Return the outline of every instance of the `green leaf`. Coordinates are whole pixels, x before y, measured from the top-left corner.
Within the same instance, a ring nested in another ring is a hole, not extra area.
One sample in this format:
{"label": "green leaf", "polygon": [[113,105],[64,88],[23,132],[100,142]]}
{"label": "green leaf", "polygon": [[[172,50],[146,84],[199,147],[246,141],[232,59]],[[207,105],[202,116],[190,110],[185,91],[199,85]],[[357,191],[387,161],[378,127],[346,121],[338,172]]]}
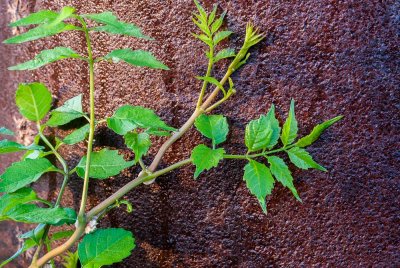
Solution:
{"label": "green leaf", "polygon": [[[112,150],[104,149],[98,152],[93,152],[91,158],[89,177],[97,179],[105,179],[109,177],[117,175],[123,170],[133,165],[135,161],[125,161],[123,157],[118,154],[118,150]],[[85,155],[80,161],[76,167],[76,171],[79,176],[83,178],[85,173],[86,157]]]}
{"label": "green leaf", "polygon": [[207,24],[208,22],[208,25],[211,25],[215,18],[217,10],[217,6],[218,8],[217,4],[214,4],[213,9],[209,16],[208,20]]}
{"label": "green leaf", "polygon": [[136,163],[147,153],[149,148],[150,148],[151,144],[150,136],[146,133],[140,133],[130,132],[132,133],[128,133],[124,136],[125,142],[125,143],[129,149],[130,148],[135,154],[135,163]]}
{"label": "green leaf", "polygon": [[310,134],[298,140],[295,145],[299,147],[306,147],[310,145],[315,142],[324,131],[329,127],[335,123],[343,118],[343,116],[338,116],[334,118],[333,118],[315,126]]}
{"label": "green leaf", "polygon": [[211,33],[214,33],[218,31],[222,25],[224,18],[226,14],[226,11],[225,11],[221,14],[220,18],[217,19],[211,26]]}
{"label": "green leaf", "polygon": [[297,136],[298,127],[297,125],[297,121],[295,117],[294,107],[295,103],[292,99],[290,106],[289,114],[283,126],[281,138],[281,140],[284,146],[286,146],[292,143],[293,143]]}
{"label": "green leaf", "polygon": [[50,109],[52,100],[51,94],[45,85],[38,83],[31,83],[29,84],[20,84],[16,92],[16,104],[18,107],[21,114],[28,119],[32,121],[40,121],[47,114]]}
{"label": "green leaf", "polygon": [[154,129],[150,129],[152,128],[146,130],[146,132],[147,134],[157,136],[171,136],[171,132],[167,131],[160,130]]}
{"label": "green leaf", "polygon": [[36,181],[45,173],[59,170],[51,164],[48,159],[42,158],[37,159],[26,159],[22,161],[13,163],[10,167],[9,166],[1,176],[0,174],[0,192],[5,192],[10,193],[22,188],[28,184]]}
{"label": "green leaf", "polygon": [[71,237],[74,232],[73,230],[68,230],[66,231],[61,231],[53,233],[50,238],[50,241],[55,241]]}
{"label": "green leaf", "polygon": [[245,143],[250,153],[259,150],[274,147],[277,143],[279,136],[280,130],[279,123],[275,117],[275,109],[273,104],[266,116],[261,115],[259,119],[250,121],[250,123],[246,126],[245,137]]}
{"label": "green leaf", "polygon": [[65,137],[63,141],[65,144],[72,145],[78,143],[82,141],[86,138],[88,134],[90,129],[90,125],[88,124],[85,125],[81,127],[82,128],[77,129]]}
{"label": "green leaf", "polygon": [[206,137],[212,140],[213,146],[217,145],[225,141],[228,133],[229,129],[228,123],[226,117],[219,115],[209,115],[201,114],[195,121],[195,125],[198,130]]}
{"label": "green leaf", "polygon": [[[210,30],[208,26],[204,21],[199,15],[195,14],[195,15],[199,20],[194,19],[196,18],[192,18],[192,20],[197,27],[204,33],[207,35],[205,36],[210,36],[211,34]],[[195,37],[197,38],[196,35]]]}
{"label": "green leaf", "polygon": [[70,122],[75,119],[83,117],[84,115],[82,108],[82,94],[79,95],[74,97],[68,100],[61,106],[51,112],[51,116],[50,118],[46,123],[46,125],[53,127],[66,124]]}
{"label": "green leaf", "polygon": [[103,26],[98,26],[90,29],[90,30],[99,31],[105,32],[113,34],[118,34],[136,37],[139,38],[143,38],[149,40],[153,39],[147,36],[142,33],[140,28],[133,24],[120,21],[118,19],[112,12],[104,12],[97,14],[91,14],[81,15],[84,17],[92,20],[99,23],[104,24]]}
{"label": "green leaf", "polygon": [[193,36],[206,44],[211,47],[213,47],[213,42],[212,38],[204,34],[196,35],[198,34],[193,34]]}
{"label": "green leaf", "polygon": [[29,240],[25,240],[21,246],[18,250],[18,251],[13,254],[12,256],[0,263],[0,268],[3,267],[10,262],[15,259],[20,255],[30,249],[37,245],[37,243],[32,239],[27,239]]}
{"label": "green leaf", "polygon": [[69,58],[81,58],[81,56],[71,49],[70,48],[62,47],[55,47],[57,48],[42,51],[37,55],[36,55],[34,59],[8,68],[8,70],[33,70],[41,67],[47,64],[54,62],[58,60]]}
{"label": "green leaf", "polygon": [[132,203],[127,200],[117,200],[116,203],[117,203],[117,207],[119,207],[123,204],[126,205],[126,210],[129,214],[130,213],[134,210],[133,209]]}
{"label": "green leaf", "polygon": [[155,114],[153,110],[138,106],[124,105],[117,109],[113,116],[107,119],[107,126],[118,134],[123,135],[137,128],[141,128],[145,129],[150,128],[154,130],[159,129],[170,131],[175,131],[176,129],[169,126],[164,122]]}
{"label": "green leaf", "polygon": [[42,10],[35,13],[32,13],[25,17],[19,20],[9,24],[10,27],[24,26],[36,24],[41,24],[46,23],[57,18],[58,14],[59,13],[49,10]]}
{"label": "green leaf", "polygon": [[0,134],[3,135],[7,135],[11,136],[15,135],[14,132],[4,127],[0,127]]}
{"label": "green leaf", "polygon": [[199,11],[200,17],[205,24],[207,24],[207,17],[208,17],[206,12],[199,2],[196,0],[194,0],[194,2],[196,6],[198,11]]}
{"label": "green leaf", "polygon": [[267,148],[271,149],[272,148],[278,143],[279,138],[281,129],[278,121],[275,116],[275,107],[273,104],[266,115],[266,119],[268,123],[268,129],[270,129],[272,133],[270,140],[267,146]]}
{"label": "green leaf", "polygon": [[213,39],[213,42],[215,46],[223,40],[229,37],[233,32],[231,31],[222,31],[217,33],[216,33]]}
{"label": "green leaf", "polygon": [[301,200],[293,183],[293,178],[290,171],[288,167],[282,159],[278,157],[274,156],[268,156],[267,159],[270,165],[270,170],[277,180],[284,186],[291,190],[296,199],[301,202]]}
{"label": "green leaf", "polygon": [[73,224],[76,220],[76,213],[73,209],[67,208],[44,208],[38,207],[33,204],[23,204],[17,206],[6,213],[6,217],[10,220],[27,223],[41,223],[53,225]]}
{"label": "green leaf", "polygon": [[3,41],[3,43],[8,44],[17,44],[35,40],[45,37],[52,36],[62,32],[71,30],[75,30],[78,28],[73,25],[62,23],[62,22],[54,25],[50,23],[42,24],[26,32],[16,36],[10,38]]}
{"label": "green leaf", "polygon": [[39,200],[35,192],[30,188],[22,188],[12,193],[9,193],[5,194],[0,197],[0,221],[5,220],[5,215],[6,215],[8,211],[19,205]]}
{"label": "green leaf", "polygon": [[265,199],[267,195],[270,195],[274,187],[274,180],[268,167],[263,164],[253,160],[249,160],[249,162],[244,168],[244,178],[247,187],[250,191],[258,200],[264,213],[267,214],[266,202]]}
{"label": "green leaf", "polygon": [[309,153],[305,150],[301,148],[297,147],[294,147],[287,151],[287,153],[292,163],[296,165],[298,167],[302,169],[306,169],[312,168],[323,171],[327,171],[325,168],[314,161]]}
{"label": "green leaf", "polygon": [[202,144],[200,144],[193,149],[191,156],[193,163],[196,167],[196,169],[194,175],[195,180],[204,170],[208,170],[212,168],[217,166],[220,160],[222,160],[225,153],[225,150],[221,148],[217,149],[212,149]]}
{"label": "green leaf", "polygon": [[68,6],[66,6],[62,8],[58,15],[54,20],[50,21],[48,25],[51,27],[51,26],[55,26],[59,24],[66,19],[70,18],[75,12],[75,8]]}
{"label": "green leaf", "polygon": [[62,264],[64,268],[77,268],[78,266],[79,257],[78,256],[78,252],[73,253],[69,251],[67,251],[62,257],[62,258],[64,261]]}
{"label": "green leaf", "polygon": [[223,49],[217,53],[213,60],[214,62],[215,63],[223,59],[231,57],[235,57],[236,55],[235,50],[231,48],[226,48],[228,49]]}
{"label": "green leaf", "polygon": [[247,53],[243,60],[233,66],[234,70],[238,70],[239,68],[245,64],[246,64],[247,61],[250,56],[250,53]]}
{"label": "green leaf", "polygon": [[215,78],[213,77],[206,77],[196,76],[197,79],[205,81],[209,83],[213,84],[223,91],[225,95],[225,90],[221,83]]}
{"label": "green leaf", "polygon": [[157,69],[169,70],[169,68],[161,62],[154,57],[151,52],[146,51],[142,50],[122,49],[118,49],[112,51],[103,58],[106,59],[111,59],[115,64],[121,60],[132,65],[140,67],[147,67]]}
{"label": "green leaf", "polygon": [[266,117],[262,115],[259,119],[250,121],[248,125],[246,126],[245,135],[245,143],[249,151],[250,152],[259,150],[267,147],[267,145],[272,134],[272,132],[267,128],[268,124]]}
{"label": "green leaf", "polygon": [[97,268],[119,262],[130,255],[132,250],[135,248],[135,240],[132,235],[132,233],[121,228],[109,228],[107,229],[99,229],[85,236],[78,246],[78,254],[83,268]]}
{"label": "green leaf", "polygon": [[36,145],[37,144],[32,144],[28,146],[23,145],[16,142],[5,139],[0,141],[0,154],[12,153],[21,151],[30,150],[42,150],[44,147]]}
{"label": "green leaf", "polygon": [[27,232],[20,235],[19,234],[19,238],[24,239],[32,238],[37,244],[39,244],[41,239],[42,238],[45,231],[45,229],[46,225],[41,223],[42,224],[39,224],[33,229]]}

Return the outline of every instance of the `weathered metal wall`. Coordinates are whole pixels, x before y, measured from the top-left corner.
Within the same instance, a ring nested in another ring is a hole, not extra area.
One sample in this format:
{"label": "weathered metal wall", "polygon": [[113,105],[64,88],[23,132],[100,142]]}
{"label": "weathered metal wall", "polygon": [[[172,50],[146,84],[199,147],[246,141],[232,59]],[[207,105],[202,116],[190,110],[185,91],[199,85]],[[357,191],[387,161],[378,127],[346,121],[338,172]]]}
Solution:
{"label": "weathered metal wall", "polygon": [[[155,184],[141,187],[128,195],[136,210],[131,214],[116,210],[102,222],[102,226],[119,226],[131,230],[137,239],[137,247],[125,262],[114,267],[265,267],[269,266],[298,267],[400,267],[400,244],[399,113],[399,59],[400,5],[398,1],[247,1],[217,1],[221,8],[228,10],[226,26],[236,33],[230,40],[235,48],[240,46],[246,22],[251,20],[267,34],[267,38],[253,50],[249,63],[233,77],[239,93],[216,112],[228,115],[231,128],[227,150],[236,154],[244,151],[243,140],[245,123],[265,112],[274,102],[280,121],[286,115],[291,97],[297,101],[297,114],[302,135],[311,130],[314,124],[342,113],[346,117],[326,133],[311,149],[315,159],[328,168],[328,173],[313,171],[295,171],[295,181],[304,203],[299,203],[281,186],[276,187],[268,201],[269,215],[263,215],[255,199],[249,193],[242,179],[242,169],[245,163],[224,161],[220,167],[204,174],[196,181],[192,180],[193,167],[188,167],[159,178]],[[154,108],[170,125],[179,126],[190,116],[200,84],[194,77],[205,72],[204,47],[189,34],[196,30],[190,19],[194,6],[191,0],[179,1],[136,0],[102,1],[51,1],[3,0],[1,6],[1,40],[12,33],[5,26],[7,22],[33,11],[45,8],[58,9],[65,5],[73,5],[82,13],[112,10],[123,20],[135,23],[156,40],[151,42],[125,37],[93,34],[94,52],[98,57],[115,48],[149,49],[172,69],[168,72],[133,68],[123,64],[99,63],[96,68],[96,110],[99,118],[110,116],[117,107],[126,103]],[[73,60],[62,61],[33,72],[18,74],[7,72],[6,66],[29,59],[41,49],[62,45],[85,53],[83,36],[76,33],[67,33],[44,41],[18,46],[1,46],[0,74],[2,83],[0,124],[14,128],[22,139],[28,139],[31,130],[16,112],[13,95],[18,82],[39,80],[48,84],[59,104],[84,90],[86,98],[88,77],[85,65]],[[90,204],[94,205],[134,177],[138,171],[133,168],[116,178],[102,182],[92,182],[90,188]],[[166,156],[163,166],[187,157],[195,144],[205,141],[193,129],[187,136],[173,146]],[[11,238],[20,230],[7,223],[1,223],[0,257],[4,257],[16,248],[17,241]],[[106,145],[124,149],[122,139],[103,127],[97,131],[96,148]],[[74,176],[65,204],[77,207],[82,181]],[[47,188],[52,198],[60,178],[52,177],[35,187],[45,198]],[[76,164],[85,149],[78,147],[63,152],[71,165]],[[2,171],[12,160],[2,156],[0,163]],[[214,75],[222,75],[224,66],[220,64]],[[210,9],[213,1],[202,1]],[[24,267],[24,260],[19,260],[20,267]],[[155,141],[156,148],[162,141]],[[155,155],[155,148],[148,159]]]}

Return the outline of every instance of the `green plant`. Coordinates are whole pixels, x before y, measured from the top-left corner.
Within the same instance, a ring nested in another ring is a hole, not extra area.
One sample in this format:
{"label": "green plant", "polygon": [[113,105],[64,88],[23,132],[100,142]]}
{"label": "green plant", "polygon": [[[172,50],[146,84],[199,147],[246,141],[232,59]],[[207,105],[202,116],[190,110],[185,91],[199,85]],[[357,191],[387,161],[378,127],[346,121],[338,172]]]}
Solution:
{"label": "green plant", "polygon": [[[208,14],[199,3],[195,1],[199,13],[194,15],[193,20],[202,33],[193,35],[207,45],[208,66],[205,75],[196,77],[203,82],[193,115],[178,130],[168,125],[152,110],[139,106],[125,105],[117,109],[111,117],[103,119],[95,119],[94,84],[94,64],[101,61],[119,62],[123,61],[134,66],[168,70],[167,66],[160,62],[149,52],[141,50],[117,49],[104,56],[93,57],[90,33],[99,31],[114,34],[119,34],[152,40],[134,25],[120,21],[110,12],[95,14],[78,15],[73,7],[64,7],[59,13],[48,10],[38,11],[10,25],[21,26],[36,25],[36,27],[20,35],[7,39],[4,43],[12,44],[26,42],[72,30],[82,32],[86,39],[87,55],[83,56],[69,48],[58,47],[40,52],[33,60],[11,67],[10,70],[32,70],[61,59],[71,58],[87,62],[89,71],[89,113],[82,109],[82,94],[67,101],[61,106],[52,110],[52,99],[50,91],[41,83],[20,84],[16,92],[16,103],[22,116],[36,123],[38,132],[33,144],[27,146],[8,140],[0,141],[0,153],[26,151],[21,161],[11,164],[0,177],[0,192],[4,193],[0,198],[0,220],[10,220],[38,224],[36,228],[20,236],[25,242],[19,251],[0,265],[4,265],[28,249],[37,247],[30,267],[40,267],[48,263],[54,266],[54,257],[62,255],[65,267],[76,267],[79,259],[83,267],[99,267],[120,261],[129,255],[135,244],[132,233],[121,228],[95,229],[96,224],[107,212],[124,204],[130,212],[133,206],[127,201],[122,199],[125,194],[143,183],[150,183],[159,176],[188,164],[194,164],[196,178],[203,172],[217,166],[222,159],[244,160],[248,162],[244,169],[244,179],[249,190],[258,200],[263,211],[267,213],[266,196],[271,194],[276,180],[289,189],[297,199],[301,201],[294,185],[292,175],[284,160],[275,154],[281,152],[286,153],[293,164],[302,169],[314,168],[326,172],[324,167],[316,163],[304,148],[310,145],[321,135],[323,131],[342,117],[336,117],[316,126],[310,134],[296,141],[298,128],[294,110],[294,101],[291,102],[289,114],[282,128],[275,116],[275,109],[273,104],[268,113],[249,123],[245,131],[245,144],[248,150],[244,155],[233,155],[218,147],[226,140],[229,129],[227,118],[222,115],[209,115],[213,110],[233,96],[236,92],[231,75],[243,65],[250,56],[249,49],[261,41],[263,37],[251,24],[247,25],[244,43],[238,53],[232,48],[218,50],[218,44],[229,37],[233,32],[221,29],[225,13],[217,17],[217,6]],[[89,179],[107,179],[134,165],[141,167],[140,175],[90,210],[86,212]],[[191,157],[159,170],[158,164],[169,147],[194,125],[200,133],[211,140],[211,147],[201,144],[193,149]],[[115,150],[104,149],[93,152],[94,133],[97,126],[105,124],[117,134],[123,135],[127,147],[133,150],[135,158],[128,162]],[[61,174],[63,181],[57,199],[53,202],[41,199],[28,185],[38,180],[44,173],[55,172]],[[74,172],[83,179],[82,195],[79,211],[61,207],[62,197],[70,177]],[[73,169],[57,151],[61,146],[74,145],[87,139],[87,153]],[[58,127],[79,118],[87,119],[87,123],[62,139],[58,137],[53,145],[44,133],[45,128]],[[150,136],[169,136],[155,156],[150,166],[145,166],[143,159],[151,146]],[[210,75],[216,61],[229,58],[233,59],[221,80]],[[75,231],[49,232],[52,225],[75,224]],[[0,135],[13,135],[12,131],[1,127]],[[53,247],[53,241],[67,239],[61,246]],[[46,158],[53,154],[58,162],[57,166]],[[77,251],[73,253],[68,251],[79,241]],[[94,27],[87,27],[88,20],[98,24]],[[40,256],[45,246],[47,253]],[[209,92],[209,86],[216,86]],[[282,145],[278,149],[279,138]]]}

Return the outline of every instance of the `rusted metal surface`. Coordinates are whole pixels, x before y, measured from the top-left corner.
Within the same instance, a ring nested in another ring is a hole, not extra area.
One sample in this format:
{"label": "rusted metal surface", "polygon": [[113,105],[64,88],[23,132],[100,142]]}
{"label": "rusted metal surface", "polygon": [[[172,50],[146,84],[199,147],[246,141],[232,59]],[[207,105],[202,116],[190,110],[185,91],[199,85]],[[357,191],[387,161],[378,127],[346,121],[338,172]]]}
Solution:
{"label": "rusted metal surface", "polygon": [[[255,199],[249,193],[242,179],[244,162],[224,161],[221,166],[204,174],[195,182],[192,177],[193,167],[188,167],[159,178],[154,185],[139,187],[126,197],[134,204],[135,211],[129,215],[121,210],[112,212],[100,225],[105,226],[119,226],[132,231],[137,239],[137,247],[129,258],[115,267],[350,267],[400,267],[400,224],[399,133],[399,56],[400,4],[395,1],[217,1],[221,9],[228,9],[226,27],[235,32],[230,42],[235,48],[239,48],[247,21],[252,20],[268,37],[253,50],[249,63],[233,76],[239,94],[215,112],[227,114],[231,127],[226,149],[232,153],[244,153],[244,127],[247,122],[266,112],[272,103],[276,104],[278,117],[282,121],[286,115],[291,97],[296,100],[297,115],[302,134],[309,132],[315,124],[342,113],[345,117],[310,148],[313,155],[330,172],[296,171],[293,177],[304,203],[296,202],[287,189],[277,186],[268,201],[269,215],[263,215]],[[97,33],[93,35],[95,55],[100,56],[115,48],[149,49],[172,69],[168,72],[134,68],[123,64],[99,63],[96,68],[96,111],[99,119],[111,115],[116,108],[124,104],[140,105],[155,109],[170,125],[179,126],[190,116],[201,83],[193,78],[205,72],[206,61],[202,44],[194,40],[190,33],[196,31],[190,19],[194,6],[190,0],[184,1],[68,1],[57,0],[35,2],[19,1],[27,6],[27,11],[16,9],[14,15],[6,5],[11,1],[3,1],[1,7],[6,16],[0,18],[2,29],[13,16],[26,15],[26,12],[45,8],[58,9],[63,6],[74,4],[81,13],[112,10],[122,19],[139,25],[145,33],[155,38],[153,42]],[[43,41],[12,47],[1,45],[2,60],[1,65],[2,90],[0,123],[12,128],[15,120],[21,120],[12,101],[17,82],[38,80],[47,83],[59,104],[81,92],[88,98],[88,78],[85,64],[72,60],[55,63],[34,72],[16,74],[6,71],[5,66],[28,59],[41,49],[63,45],[85,53],[83,36],[76,33],[68,33]],[[115,178],[100,182],[92,180],[90,188],[90,206],[94,205],[137,175],[138,169],[132,168]],[[206,140],[193,130],[173,146],[164,159],[162,166],[171,164],[190,155],[191,148]],[[122,139],[104,127],[96,132],[96,149],[105,146],[119,148],[129,157],[133,156],[124,147]],[[16,248],[13,225],[1,223],[1,258]],[[82,183],[79,178],[73,176],[64,205],[77,207]],[[77,164],[85,149],[77,146],[62,152],[71,165]],[[35,187],[46,198],[46,189],[55,189],[62,178],[50,178]],[[147,162],[151,160],[162,140],[155,140]],[[0,165],[3,170],[12,160],[2,156]],[[223,63],[213,72],[217,77],[222,76],[224,67]],[[29,124],[26,128],[23,123],[18,132],[29,136]],[[202,1],[208,9],[212,7],[213,1]],[[7,30],[2,30],[1,38],[12,34]],[[55,133],[65,136],[67,130]]]}

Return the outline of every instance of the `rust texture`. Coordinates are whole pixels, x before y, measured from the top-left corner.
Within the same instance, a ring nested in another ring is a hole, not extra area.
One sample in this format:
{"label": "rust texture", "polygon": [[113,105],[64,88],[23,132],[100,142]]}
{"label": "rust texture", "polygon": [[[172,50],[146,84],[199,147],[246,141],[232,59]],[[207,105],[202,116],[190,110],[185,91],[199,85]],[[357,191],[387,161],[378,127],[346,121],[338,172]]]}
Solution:
{"label": "rust texture", "polygon": [[[188,167],[157,179],[155,185],[139,187],[127,196],[136,209],[130,215],[119,208],[102,221],[101,226],[118,226],[133,231],[138,245],[132,255],[117,267],[400,267],[400,256],[399,115],[399,59],[400,5],[398,1],[294,1],[238,0],[233,1],[216,1],[221,9],[227,9],[226,27],[235,32],[229,43],[239,49],[247,21],[252,21],[266,33],[266,39],[253,50],[248,64],[233,76],[239,94],[215,112],[227,114],[231,126],[229,140],[224,146],[231,153],[244,153],[244,127],[247,122],[266,112],[272,103],[276,104],[279,121],[285,118],[291,98],[296,99],[296,113],[302,134],[308,133],[315,124],[340,114],[346,117],[326,133],[310,149],[315,159],[327,168],[330,172],[294,171],[295,183],[304,203],[296,202],[287,189],[277,186],[268,201],[269,215],[263,215],[255,199],[249,193],[242,179],[244,162],[225,161],[217,168],[204,174],[196,181],[192,179],[194,168]],[[200,84],[193,76],[204,74],[206,66],[205,47],[193,39],[190,33],[196,30],[190,19],[194,6],[191,0],[179,1],[138,0],[78,1],[8,1],[1,2],[1,39],[12,34],[4,28],[8,21],[43,8],[58,9],[65,5],[75,5],[80,13],[113,11],[123,20],[135,23],[156,40],[152,42],[99,33],[93,34],[94,54],[100,56],[115,48],[149,49],[172,69],[168,72],[134,68],[123,64],[100,63],[96,67],[96,111],[99,119],[109,116],[122,104],[140,105],[154,109],[170,124],[178,127],[189,117],[195,104]],[[55,63],[33,72],[13,73],[7,71],[6,66],[29,59],[42,49],[57,46],[69,46],[85,54],[83,35],[76,33],[66,33],[43,41],[16,46],[1,45],[0,72],[2,83],[0,124],[17,130],[19,140],[30,141],[33,129],[17,113],[12,99],[18,82],[39,80],[47,84],[52,91],[57,105],[83,91],[87,103],[88,91],[88,77],[85,64],[72,60]],[[111,180],[92,181],[90,187],[90,206],[94,205],[136,176],[139,170],[132,168]],[[161,166],[165,166],[189,156],[192,148],[200,142],[209,142],[192,130],[169,150]],[[0,224],[0,258],[15,251],[18,243],[14,237],[20,228],[27,230],[27,226],[16,227],[9,222]],[[104,127],[97,130],[95,149],[105,146],[120,148],[127,158],[133,158],[119,137]],[[78,208],[82,181],[73,176],[64,204]],[[43,197],[53,197],[61,178],[51,177],[34,186]],[[62,151],[71,165],[75,165],[84,153],[83,145]],[[154,146],[145,163],[150,162],[162,140],[153,140]],[[220,78],[226,66],[222,62],[213,73]],[[1,170],[10,164],[12,159],[1,156]],[[26,267],[26,256],[17,262],[9,267]],[[71,130],[65,129],[48,135],[64,135]],[[202,1],[209,10],[213,1]]]}

